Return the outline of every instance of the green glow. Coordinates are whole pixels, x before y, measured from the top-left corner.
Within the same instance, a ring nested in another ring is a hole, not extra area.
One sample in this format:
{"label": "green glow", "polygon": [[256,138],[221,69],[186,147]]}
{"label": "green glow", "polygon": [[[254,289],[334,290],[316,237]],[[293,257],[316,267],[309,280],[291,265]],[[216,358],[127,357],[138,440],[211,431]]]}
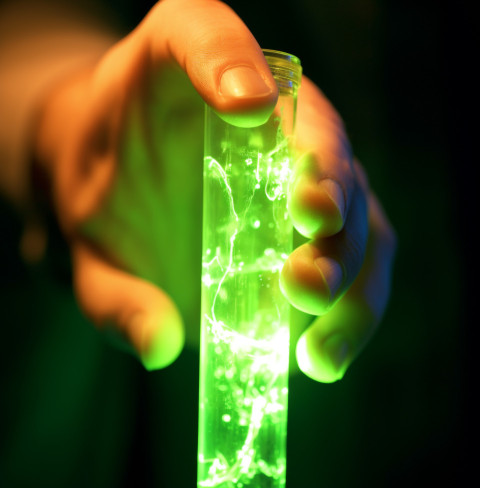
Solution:
{"label": "green glow", "polygon": [[[202,277],[203,291],[201,401],[200,413],[199,487],[266,486],[276,487],[284,485],[288,370],[289,308],[279,289],[279,272],[291,247],[291,228],[286,209],[285,191],[288,178],[288,158],[276,162],[269,156],[264,167],[252,166],[250,177],[251,186],[241,196],[231,188],[229,176],[215,159],[206,158],[210,191],[206,193],[206,206],[218,210],[218,206],[228,203],[227,220],[219,227],[224,246],[209,246],[205,239]],[[263,247],[263,252],[256,254],[251,247]],[[238,215],[235,204],[238,200],[242,208]],[[261,234],[262,225],[268,230]],[[216,233],[207,231],[210,236]]]}
{"label": "green glow", "polygon": [[291,173],[290,137],[292,133],[296,91],[281,94],[278,105],[268,121],[259,127],[245,128],[228,124],[207,107],[204,170],[203,249],[202,264],[202,304],[198,476],[198,487],[235,488],[279,488],[285,486],[286,460],[286,432],[288,384],[289,326],[289,305],[280,290],[279,275],[285,261],[292,249],[292,227],[287,208],[287,190]]}

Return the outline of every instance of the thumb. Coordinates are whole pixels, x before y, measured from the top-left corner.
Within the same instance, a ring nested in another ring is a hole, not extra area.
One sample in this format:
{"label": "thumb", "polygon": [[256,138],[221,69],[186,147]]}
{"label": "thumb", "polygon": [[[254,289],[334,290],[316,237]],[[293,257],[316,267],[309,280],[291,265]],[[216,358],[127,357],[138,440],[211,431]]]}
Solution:
{"label": "thumb", "polygon": [[140,30],[144,33],[145,45],[149,52],[153,63],[154,72],[160,73],[163,65],[167,62],[174,61],[186,72],[195,88],[206,102],[216,110],[223,119],[240,126],[254,126],[266,122],[274,107],[278,94],[277,87],[261,49],[254,37],[239,17],[224,3],[214,0],[166,0],[157,4],[151,11]]}
{"label": "thumb", "polygon": [[131,347],[147,370],[159,369],[169,365],[178,357],[184,345],[184,333],[182,319],[176,307],[167,294],[150,283],[118,269],[106,262],[100,254],[85,242],[74,242],[73,250],[74,285],[78,302],[86,314],[101,330],[112,328],[115,335],[119,335],[124,342]]}

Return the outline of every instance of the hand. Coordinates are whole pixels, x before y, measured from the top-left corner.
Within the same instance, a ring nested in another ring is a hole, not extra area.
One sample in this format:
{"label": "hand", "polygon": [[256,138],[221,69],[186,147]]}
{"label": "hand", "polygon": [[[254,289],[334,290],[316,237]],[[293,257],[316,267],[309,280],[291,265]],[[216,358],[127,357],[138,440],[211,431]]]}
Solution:
{"label": "hand", "polygon": [[97,64],[65,81],[47,99],[39,126],[37,152],[51,178],[54,206],[60,223],[71,244],[75,291],[80,304],[87,315],[98,327],[114,329],[131,345],[147,369],[164,367],[175,359],[183,346],[184,332],[180,309],[188,324],[198,324],[200,272],[201,203],[203,124],[204,100],[238,124],[243,120],[258,124],[267,119],[276,102],[277,88],[258,44],[239,18],[223,3],[211,0],[166,0],[157,4],[133,32],[110,49]]}
{"label": "hand", "polygon": [[[200,252],[202,128],[203,100],[236,123],[259,123],[267,118],[276,101],[277,89],[258,44],[239,18],[223,3],[212,0],[166,0],[158,3],[131,34],[111,48],[94,67],[64,82],[46,101],[36,147],[52,178],[54,203],[61,225],[71,242],[75,289],[84,312],[101,328],[112,327],[133,347],[147,369],[164,367],[175,359],[183,346],[184,332],[179,308],[189,324],[198,322],[198,297]],[[292,197],[292,214],[298,227],[307,226],[309,235],[324,236],[336,234],[328,250],[344,267],[337,296],[349,286],[361,266],[367,233],[355,238],[366,219],[366,206],[356,202],[366,198],[367,188],[359,190],[349,154],[341,168],[334,169],[336,158],[331,156],[327,173],[323,165],[316,168],[320,174],[335,177],[344,190],[345,228],[340,232],[344,219],[338,219],[339,200],[301,198],[304,184],[299,184]],[[327,103],[307,81],[299,102],[298,133],[309,127],[300,143],[315,156],[322,155],[322,148],[337,150],[346,140],[343,134],[324,122],[331,114],[322,115]],[[308,247],[301,246],[290,258],[283,275],[284,290],[294,304],[310,313],[322,313],[327,307],[307,308],[302,303],[317,292],[315,303],[326,303],[330,288],[309,285],[316,269],[313,262],[307,263],[311,273],[303,273],[297,263]],[[298,344],[309,354],[310,366],[301,358],[300,366],[311,376],[324,381],[330,379],[315,374],[319,364],[324,364],[323,344],[311,330],[323,330],[323,324],[315,322]],[[376,291],[375,263],[381,275],[390,269],[377,259],[374,249],[372,263],[364,278],[365,283]],[[346,338],[348,331],[360,329],[357,321],[337,327]],[[360,251],[351,258],[345,242],[358,241]],[[322,318],[322,322],[338,310],[347,309],[346,295],[338,305]],[[311,167],[298,171],[298,181],[308,184]],[[324,248],[318,238],[310,247],[320,253]],[[358,349],[356,342],[348,352],[347,359],[351,360]],[[324,272],[327,283],[332,283],[332,266]],[[311,219],[329,223],[317,230]],[[356,303],[370,305],[370,301],[359,298]],[[359,285],[358,297],[367,287]]]}

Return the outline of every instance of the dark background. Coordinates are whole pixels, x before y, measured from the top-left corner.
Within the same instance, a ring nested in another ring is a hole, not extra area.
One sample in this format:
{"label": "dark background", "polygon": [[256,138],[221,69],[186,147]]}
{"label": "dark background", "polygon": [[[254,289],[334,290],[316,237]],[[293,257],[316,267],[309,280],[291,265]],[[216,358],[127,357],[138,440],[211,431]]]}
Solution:
{"label": "dark background", "polygon": [[[342,114],[356,154],[368,171],[370,180],[399,236],[391,300],[381,327],[341,382],[331,385],[318,384],[299,374],[291,377],[289,414],[287,487],[330,487],[463,486],[473,469],[473,444],[476,438],[471,392],[474,388],[473,351],[479,319],[473,319],[474,195],[473,79],[472,74],[473,14],[465,1],[443,10],[432,2],[362,0],[271,2],[229,1],[263,47],[290,52],[300,57],[305,73],[317,83]],[[176,488],[195,486],[198,354],[187,349],[175,364],[160,372],[148,374],[133,359],[107,345],[77,310],[69,285],[68,256],[61,238],[52,239],[46,261],[34,267],[22,264],[17,252],[21,223],[4,201],[0,206],[0,297],[2,350],[0,362],[0,486],[99,487],[157,486]],[[141,19],[152,3],[123,1],[109,5],[118,25],[127,31]]]}

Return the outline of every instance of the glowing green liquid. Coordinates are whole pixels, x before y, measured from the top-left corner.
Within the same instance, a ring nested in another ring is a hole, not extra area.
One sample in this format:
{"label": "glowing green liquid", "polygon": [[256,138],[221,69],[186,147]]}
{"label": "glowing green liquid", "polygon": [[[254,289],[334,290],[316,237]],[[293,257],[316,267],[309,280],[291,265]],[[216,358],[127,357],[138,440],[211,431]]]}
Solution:
{"label": "glowing green liquid", "polygon": [[[288,306],[282,309],[265,309],[252,313],[253,319],[247,323],[243,321],[233,325],[248,332],[240,334],[225,324],[204,319],[202,356],[207,358],[202,373],[204,380],[202,388],[200,443],[202,447],[199,454],[199,487],[284,487],[287,400],[288,340]],[[245,286],[239,298],[247,301],[263,292],[280,297],[278,287],[278,273],[260,271],[235,275],[223,284],[227,296],[240,283]],[[265,339],[256,339],[262,335]]]}
{"label": "glowing green liquid", "polygon": [[228,157],[221,163],[211,157],[205,157],[204,191],[202,305],[198,481],[198,487],[237,488],[276,488],[285,487],[289,333],[289,305],[279,289],[279,274],[287,255],[291,252],[292,230],[286,207],[286,192],[290,173],[287,147],[285,140],[264,156],[258,151],[238,150],[234,156],[226,150]]}

